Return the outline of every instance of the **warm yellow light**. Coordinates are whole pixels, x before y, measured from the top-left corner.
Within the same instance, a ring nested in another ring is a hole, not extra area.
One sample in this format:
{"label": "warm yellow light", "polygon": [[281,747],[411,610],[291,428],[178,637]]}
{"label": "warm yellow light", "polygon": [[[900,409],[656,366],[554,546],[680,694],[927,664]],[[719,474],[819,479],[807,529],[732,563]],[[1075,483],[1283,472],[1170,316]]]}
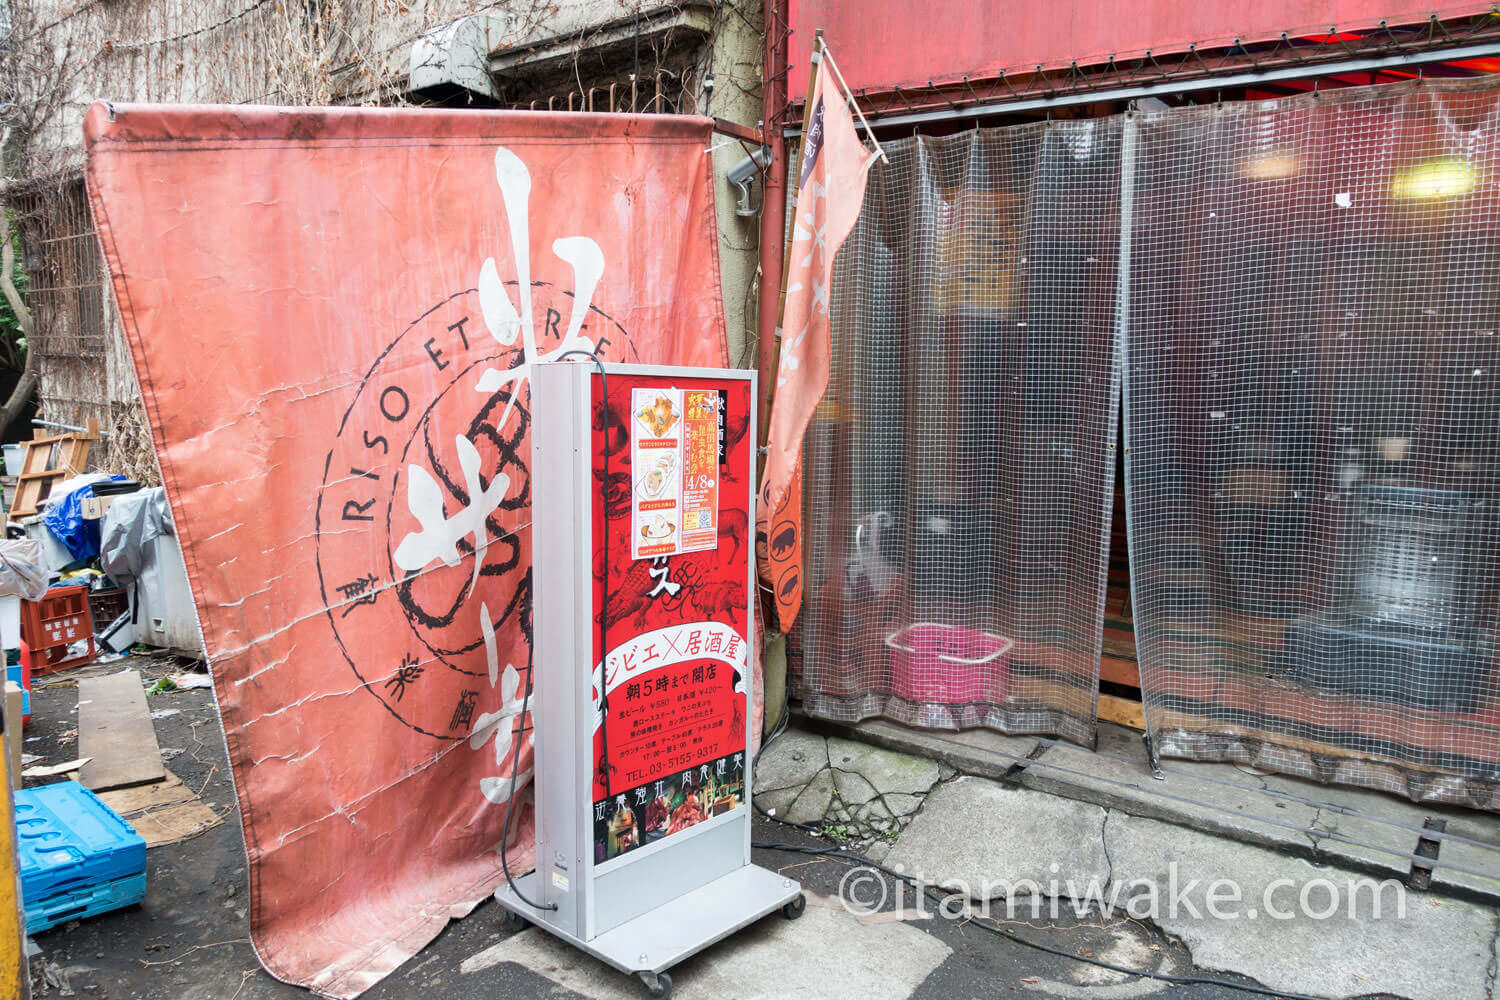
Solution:
{"label": "warm yellow light", "polygon": [[1471,192],[1479,182],[1479,174],[1475,167],[1466,160],[1450,157],[1430,160],[1400,170],[1394,175],[1391,186],[1391,197],[1403,200],[1432,200],[1457,197]]}
{"label": "warm yellow light", "polygon": [[1294,152],[1279,150],[1262,153],[1241,163],[1239,171],[1242,176],[1257,180],[1272,180],[1288,178],[1301,172],[1301,158]]}

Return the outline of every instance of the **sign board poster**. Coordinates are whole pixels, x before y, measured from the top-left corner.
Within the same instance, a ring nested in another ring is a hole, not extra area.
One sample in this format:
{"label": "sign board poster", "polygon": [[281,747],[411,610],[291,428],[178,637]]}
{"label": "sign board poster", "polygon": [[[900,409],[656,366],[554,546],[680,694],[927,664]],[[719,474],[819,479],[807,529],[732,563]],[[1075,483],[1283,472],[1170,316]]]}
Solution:
{"label": "sign board poster", "polygon": [[715,549],[718,543],[718,470],[721,459],[721,396],[718,390],[638,387],[632,390],[630,434],[632,481],[632,553],[636,559]]}
{"label": "sign board poster", "polygon": [[[603,863],[745,805],[746,685],[750,677],[748,556],[753,445],[749,438],[752,393],[746,380],[648,376],[611,376],[608,383],[611,434],[628,427],[629,448],[612,439],[607,509],[596,510],[595,609],[604,608],[606,647],[602,672],[608,715],[595,714],[593,811],[595,863]],[[661,516],[678,529],[653,542],[641,532]],[[605,429],[596,425],[595,476],[604,479]],[[601,558],[607,533],[609,559]]]}

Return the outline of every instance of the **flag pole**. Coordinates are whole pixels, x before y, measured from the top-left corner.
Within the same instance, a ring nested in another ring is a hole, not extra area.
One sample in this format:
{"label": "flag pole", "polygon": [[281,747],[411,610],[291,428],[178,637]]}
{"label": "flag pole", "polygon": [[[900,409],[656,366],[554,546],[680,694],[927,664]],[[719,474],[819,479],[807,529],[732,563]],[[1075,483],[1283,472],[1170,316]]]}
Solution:
{"label": "flag pole", "polygon": [[[761,479],[767,455],[766,448],[770,426],[770,415],[779,369],[781,329],[786,307],[786,289],[792,254],[792,240],[786,239],[784,243],[774,345],[770,354],[769,383],[762,387],[761,420],[759,426],[759,438],[757,484]],[[787,190],[792,202],[792,216],[796,213],[796,196],[807,135],[811,125],[814,94],[819,66],[826,53],[822,28],[815,30],[815,38],[809,66],[808,84],[805,93],[801,138],[796,163],[789,162]],[[785,229],[786,219],[778,223]]]}
{"label": "flag pole", "polygon": [[887,155],[881,146],[863,112],[843,77],[841,72],[830,50],[825,47],[822,53],[823,57],[827,59],[829,67],[849,106],[853,108],[875,149],[877,157],[884,161],[889,162]]}
{"label": "flag pole", "polygon": [[[758,487],[762,480],[768,455],[767,445],[770,427],[770,414],[778,380],[781,348],[781,329],[785,314],[787,294],[787,282],[792,256],[792,239],[783,239],[783,255],[777,313],[769,359],[769,378],[762,388],[761,411],[762,418],[759,425],[756,482]],[[815,30],[814,44],[809,62],[808,84],[805,93],[801,136],[796,163],[788,159],[786,190],[791,202],[793,219],[797,209],[795,201],[807,135],[811,124],[818,69],[825,50],[822,28]],[[767,690],[773,690],[777,684],[783,692],[787,691],[788,680],[785,661],[767,662],[763,659],[763,684]],[[766,621],[779,620],[775,594],[761,576],[761,567],[757,565],[755,580],[759,606],[769,600],[765,610]],[[783,217],[775,222],[785,231],[787,219]],[[757,520],[775,511],[757,512]]]}

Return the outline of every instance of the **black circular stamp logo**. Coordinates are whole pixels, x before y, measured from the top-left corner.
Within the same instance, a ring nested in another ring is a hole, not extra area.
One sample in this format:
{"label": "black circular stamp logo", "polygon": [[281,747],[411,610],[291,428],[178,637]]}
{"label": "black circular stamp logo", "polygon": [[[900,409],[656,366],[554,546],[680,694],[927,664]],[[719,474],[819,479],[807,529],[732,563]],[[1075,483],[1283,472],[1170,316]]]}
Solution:
{"label": "black circular stamp logo", "polygon": [[[524,675],[530,664],[532,634],[530,428],[528,361],[539,363],[563,340],[573,296],[543,282],[532,282],[537,346],[528,360],[524,337],[505,347],[487,329],[476,289],[459,292],[429,309],[388,345],[368,370],[341,421],[327,457],[316,505],[317,568],[323,605],[344,658],[360,683],[402,724],[443,741],[467,738],[482,717],[500,710],[503,685],[492,683],[484,630],[492,631],[500,672],[511,666]],[[593,306],[581,330],[605,359],[632,358],[624,328]]]}

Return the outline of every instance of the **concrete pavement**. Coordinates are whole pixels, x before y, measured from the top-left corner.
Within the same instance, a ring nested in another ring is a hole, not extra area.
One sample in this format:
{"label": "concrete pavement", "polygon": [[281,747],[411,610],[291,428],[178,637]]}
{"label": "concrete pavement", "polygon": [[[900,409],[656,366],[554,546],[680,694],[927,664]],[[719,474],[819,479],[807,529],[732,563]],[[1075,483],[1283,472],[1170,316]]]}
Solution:
{"label": "concrete pavement", "polygon": [[[1489,895],[1500,885],[1500,817],[1461,810],[1437,810],[1373,792],[1322,786],[1222,765],[1170,762],[1167,782],[1153,780],[1135,734],[1107,726],[1098,753],[1047,741],[1001,743],[986,772],[1008,781],[940,772],[890,846],[876,842],[868,853],[906,875],[959,891],[970,899],[969,910],[1010,920],[1141,926],[1181,946],[1183,967],[1244,977],[1277,990],[1336,998],[1380,994],[1419,1000],[1494,999],[1500,916]],[[815,786],[818,769],[788,770],[780,755],[790,750],[809,763],[848,741],[795,730],[785,747],[773,744],[762,759],[762,773],[776,776],[784,802],[802,802],[799,820],[816,823],[820,796],[799,798],[795,781]],[[892,752],[859,756],[861,776],[877,790],[889,775],[895,788],[914,767]],[[1410,887],[1420,841],[1440,853],[1431,892]],[[1128,980],[1094,984],[1127,995],[1159,985]],[[963,761],[948,733],[934,738],[946,761]],[[1112,995],[1075,982],[1055,995],[1077,988],[1098,1000]],[[925,734],[899,736],[918,750]],[[1123,938],[1110,946],[1129,955],[1133,946]]]}

